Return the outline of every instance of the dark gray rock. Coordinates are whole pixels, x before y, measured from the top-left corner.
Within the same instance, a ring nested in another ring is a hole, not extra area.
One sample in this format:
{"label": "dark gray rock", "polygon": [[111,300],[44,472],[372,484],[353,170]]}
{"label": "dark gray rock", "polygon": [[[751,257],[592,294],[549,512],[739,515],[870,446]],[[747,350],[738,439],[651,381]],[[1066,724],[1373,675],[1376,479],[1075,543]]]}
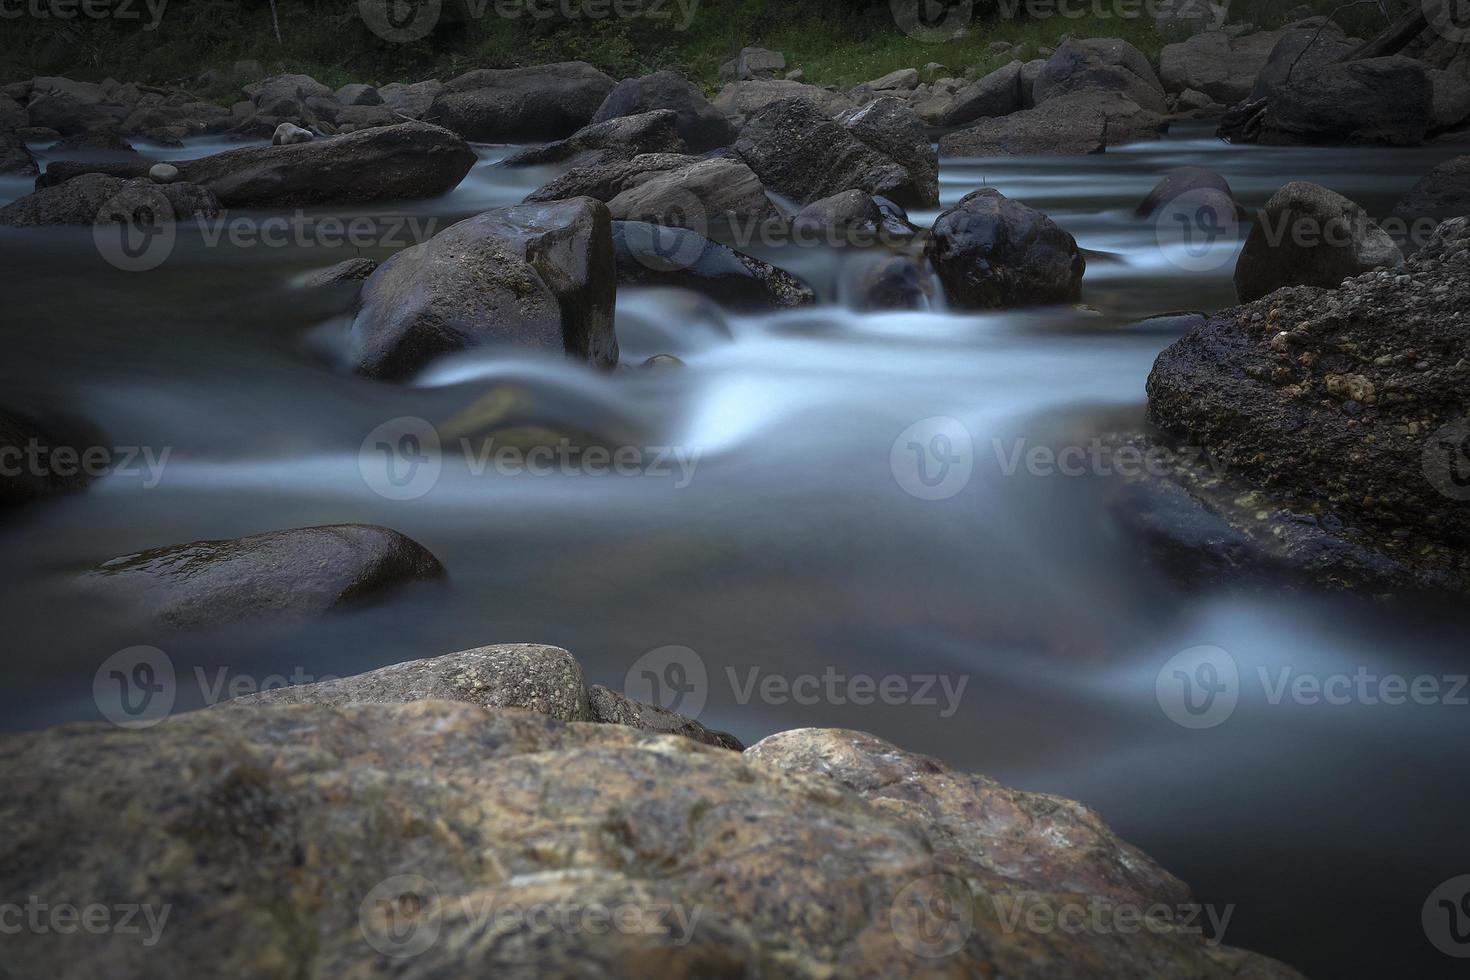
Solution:
{"label": "dark gray rock", "polygon": [[500,166],[511,167],[571,162],[575,166],[595,166],[650,153],[685,153],[685,146],[677,130],[677,115],[666,109],[616,117],[589,125],[567,138],[544,146],[526,148],[502,161]]}
{"label": "dark gray rock", "polygon": [[812,103],[824,114],[830,117],[857,106],[844,94],[792,80],[763,79],[754,81],[733,82],[725,86],[712,102],[713,106],[723,114],[737,130],[770,105],[787,99],[798,98]]}
{"label": "dark gray rock", "polygon": [[38,170],[37,162],[23,140],[9,133],[0,132],[0,174],[29,176],[37,174]]}
{"label": "dark gray rock", "polygon": [[1012,62],[959,89],[951,96],[935,96],[914,108],[926,124],[947,127],[963,125],[981,118],[1004,116],[1023,109],[1022,86],[1023,63],[1019,61]]}
{"label": "dark gray rock", "polygon": [[436,356],[480,345],[497,344],[562,353],[603,368],[616,365],[618,350],[612,319],[616,284],[610,221],[607,208],[597,201],[583,199],[496,209],[457,223],[427,241],[402,250],[383,263],[367,281],[351,331],[351,362],[358,373],[386,380],[400,380],[413,374]]}
{"label": "dark gray rock", "polygon": [[335,92],[335,98],[342,106],[376,106],[381,105],[385,102],[377,89],[371,85],[359,83],[352,83],[343,86]]}
{"label": "dark gray rock", "polygon": [[836,121],[861,142],[892,160],[907,172],[919,194],[917,202],[897,201],[905,206],[922,207],[937,206],[939,199],[938,161],[935,150],[922,121],[911,107],[899,99],[891,96],[876,99],[857,109],[847,111],[837,116]]}
{"label": "dark gray rock", "polygon": [[443,89],[443,83],[434,79],[409,84],[394,83],[381,87],[378,92],[384,103],[395,111],[412,119],[421,119],[427,112],[433,101]]}
{"label": "dark gray rock", "polygon": [[588,124],[613,88],[615,80],[584,62],[569,62],[529,68],[470,71],[448,82],[424,115],[426,121],[437,123],[472,141],[525,142],[562,139]]}
{"label": "dark gray rock", "polygon": [[772,104],[746,124],[733,148],[767,188],[804,205],[844,190],[857,189],[888,197],[904,206],[923,206],[930,193],[896,161],[857,139],[848,129],[826,116],[811,103],[801,99],[788,99]]}
{"label": "dark gray rock", "polygon": [[1412,59],[1396,56],[1320,66],[1309,72],[1298,72],[1291,81],[1270,87],[1257,141],[1267,145],[1321,145],[1374,144],[1405,146],[1422,143],[1433,121],[1433,88],[1423,64]]}
{"label": "dark gray rock", "polygon": [[53,160],[48,163],[45,171],[37,177],[35,184],[37,190],[55,186],[83,174],[101,174],[124,179],[132,179],[147,176],[151,166],[147,161],[137,159],[128,161],[80,160]]}
{"label": "dark gray rock", "polygon": [[612,230],[619,285],[662,286],[686,289],[705,295],[729,309],[756,312],[807,305],[816,301],[812,289],[788,272],[708,239],[694,231],[639,222],[614,221]]}
{"label": "dark gray rock", "polygon": [[441,578],[445,570],[425,548],[394,530],[369,525],[343,524],[268,532],[235,539],[196,541],[113,558],[81,577],[83,585],[138,612],[165,628],[187,630],[264,618],[276,620],[314,617],[343,607],[379,600],[391,591],[409,583]]}
{"label": "dark gray rock", "polygon": [[707,101],[698,87],[677,72],[663,71],[617,83],[593,116],[592,123],[664,109],[675,112],[678,135],[690,152],[699,153],[729,145],[735,139],[735,131],[723,114]]}
{"label": "dark gray rock", "polygon": [[987,309],[1040,304],[1075,303],[1080,297],[1080,284],[1087,264],[1074,238],[1038,211],[1007,198],[990,187],[967,195],[937,218],[925,252],[939,278],[952,309]]}
{"label": "dark gray rock", "polygon": [[304,104],[308,99],[316,97],[336,99],[332,89],[308,75],[287,73],[271,76],[258,83],[246,87],[247,94],[257,106],[263,108],[282,101],[292,101]]}
{"label": "dark gray rock", "polygon": [[359,283],[367,279],[378,267],[378,263],[371,259],[358,257],[349,259],[312,274],[303,281],[302,285],[308,288],[316,288],[332,286],[343,283]]}
{"label": "dark gray rock", "polygon": [[96,104],[82,101],[62,92],[32,98],[26,107],[30,126],[52,129],[65,136],[85,133],[96,129],[116,127],[120,120],[100,109]]}
{"label": "dark gray rock", "polygon": [[734,81],[743,81],[774,78],[786,71],[786,60],[783,54],[763,48],[751,46],[743,48],[735,58],[721,65],[719,72],[721,78]]}
{"label": "dark gray rock", "polygon": [[1470,156],[1461,156],[1442,163],[1416,182],[1394,210],[1394,217],[1407,222],[1418,222],[1426,219],[1441,222],[1452,218],[1470,215]]}
{"label": "dark gray rock", "polygon": [[1059,96],[1083,93],[1118,93],[1149,112],[1162,114],[1166,111],[1164,89],[1147,58],[1131,44],[1117,39],[1069,39],[1058,47],[1042,70],[1034,85],[1033,98],[1038,106]]}
{"label": "dark gray rock", "polygon": [[439,127],[415,121],[294,145],[241,148],[178,164],[186,180],[208,187],[226,207],[283,207],[325,204],[352,204],[434,197],[454,189],[476,160],[473,150],[458,136]]}
{"label": "dark gray rock", "polygon": [[1215,171],[1195,166],[1184,166],[1169,170],[1134,212],[1138,217],[1147,218],[1155,216],[1160,209],[1183,198],[1191,207],[1206,207],[1213,211],[1221,227],[1246,217],[1245,211],[1239,204],[1227,180]]}
{"label": "dark gray rock", "polygon": [[156,184],[144,177],[130,180],[98,173],[89,173],[36,191],[0,209],[0,225],[21,227],[60,224],[87,225],[128,222],[138,206],[146,206],[152,214],[150,224],[216,218],[220,212],[220,203],[207,189],[193,183]]}
{"label": "dark gray rock", "polygon": [[976,125],[947,134],[939,143],[940,157],[977,157],[1011,155],[1077,155],[1104,152],[1107,147],[1157,139],[1169,126],[1162,116],[1144,109],[1120,95],[1108,93],[1085,93],[1072,95],[1055,96],[1035,107],[998,118],[983,119]]}
{"label": "dark gray rock", "polygon": [[1250,302],[1285,286],[1308,285],[1335,290],[1343,281],[1379,267],[1397,267],[1404,259],[1397,244],[1354,202],[1326,188],[1306,182],[1292,182],[1277,192],[1258,215],[1236,265],[1234,281],[1241,302]]}
{"label": "dark gray rock", "polygon": [[103,445],[102,437],[85,424],[68,420],[41,419],[0,407],[0,457],[5,465],[0,467],[0,513],[39,500],[83,489],[90,479],[87,468],[100,461],[105,466],[111,459],[111,450],[99,448]]}

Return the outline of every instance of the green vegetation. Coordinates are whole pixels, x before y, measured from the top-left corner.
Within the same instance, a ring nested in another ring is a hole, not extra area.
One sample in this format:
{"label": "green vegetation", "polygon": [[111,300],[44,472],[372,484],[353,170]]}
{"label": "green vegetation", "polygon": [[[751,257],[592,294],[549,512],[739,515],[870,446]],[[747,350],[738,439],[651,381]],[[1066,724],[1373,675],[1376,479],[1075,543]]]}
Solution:
{"label": "green vegetation", "polygon": [[[1141,0],[1063,0],[1071,16],[1057,15],[1057,0],[975,0],[973,17],[959,36],[927,43],[900,30],[888,0],[366,0],[399,5],[400,24],[429,4],[441,4],[432,32],[407,44],[388,41],[369,30],[357,0],[274,0],[281,41],[277,41],[271,0],[85,0],[90,9],[112,11],[108,17],[77,16],[79,0],[8,0],[0,41],[0,77],[11,79],[45,73],[191,84],[207,69],[227,69],[237,60],[256,59],[269,71],[305,71],[329,83],[447,78],[469,68],[508,66],[574,59],[590,61],[620,78],[672,67],[715,89],[719,65],[748,43],[780,50],[813,83],[849,86],[899,68],[939,62],[952,74],[974,76],[1013,56],[1032,58],[1063,35],[1123,37],[1153,55],[1162,43],[1149,19],[1106,16],[1105,11],[1137,9]],[[1314,0],[1319,12],[1338,11],[1337,18],[1357,34],[1371,35],[1409,1],[1381,0],[1344,7],[1342,0]],[[1275,26],[1288,0],[1232,0],[1232,19]],[[996,40],[1012,43],[1017,51],[994,60],[984,52]],[[640,3],[644,16],[611,16],[611,11]],[[235,93],[233,83],[223,83],[209,94],[226,101]]]}

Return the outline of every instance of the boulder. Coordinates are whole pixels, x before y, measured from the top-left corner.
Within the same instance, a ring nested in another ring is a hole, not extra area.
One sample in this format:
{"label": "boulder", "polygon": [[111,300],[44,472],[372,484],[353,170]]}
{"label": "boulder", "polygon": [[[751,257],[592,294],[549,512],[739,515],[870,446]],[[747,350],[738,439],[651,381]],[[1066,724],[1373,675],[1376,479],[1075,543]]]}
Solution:
{"label": "boulder", "polygon": [[356,105],[343,107],[336,112],[335,123],[341,133],[358,131],[364,129],[396,125],[404,120],[392,107],[384,105]]}
{"label": "boulder", "polygon": [[1431,130],[1435,133],[1456,129],[1470,120],[1470,72],[1470,63],[1460,67],[1429,72],[1433,94]]}
{"label": "boulder", "polygon": [[1470,228],[1464,218],[1446,222],[1401,270],[1367,272],[1334,288],[1290,287],[1217,315],[1160,354],[1148,381],[1149,419],[1174,441],[1202,449],[1231,480],[1215,494],[1190,486],[1220,512],[1233,515],[1231,500],[1252,493],[1246,519],[1238,522],[1266,554],[1282,555],[1281,538],[1304,526],[1314,532],[1309,550],[1294,549],[1286,555],[1320,584],[1371,593],[1409,588],[1470,592],[1470,507],[1465,490],[1466,391],[1470,389],[1470,364],[1462,355],[1470,338],[1470,324],[1462,313],[1470,301]]}
{"label": "boulder", "polygon": [[101,174],[127,180],[148,176],[151,166],[147,161],[140,159],[128,160],[84,160],[80,161],[54,160],[48,163],[45,171],[36,177],[35,186],[37,190],[55,186],[83,174]]}
{"label": "boulder", "polygon": [[280,207],[353,204],[432,197],[453,190],[475,162],[475,152],[457,135],[436,126],[415,121],[295,145],[250,147],[227,151],[178,164],[185,179],[209,188],[225,207]]}
{"label": "boulder", "polygon": [[876,95],[891,94],[901,94],[914,91],[919,85],[920,80],[918,70],[910,68],[896,70],[878,78],[858,85],[849,91],[848,95],[860,104]]}
{"label": "boulder", "polygon": [[630,159],[641,154],[658,153],[682,154],[686,150],[677,129],[677,116],[673,111],[665,109],[633,115],[616,117],[587,126],[565,139],[543,146],[525,148],[501,162],[501,166],[510,167],[570,163],[575,166],[592,166]]}
{"label": "boulder", "polygon": [[1373,144],[1404,146],[1421,144],[1433,121],[1433,89],[1423,64],[1407,57],[1396,56],[1325,65],[1306,73],[1298,72],[1291,81],[1271,86],[1258,137],[1260,143],[1270,145],[1318,145]]}
{"label": "boulder", "polygon": [[84,133],[97,129],[115,127],[122,121],[105,112],[94,103],[85,102],[63,92],[32,97],[26,108],[30,126],[52,129],[65,136]]}
{"label": "boulder", "polygon": [[1440,222],[1453,218],[1470,215],[1470,156],[1461,156],[1443,163],[1418,180],[1394,209],[1394,217],[1406,222],[1429,220]]}
{"label": "boulder", "polygon": [[565,138],[589,123],[615,85],[614,80],[594,67],[582,62],[567,62],[530,68],[474,70],[449,81],[424,115],[424,120],[436,123],[470,140],[489,142],[532,142]]}
{"label": "boulder", "polygon": [[1250,302],[1285,286],[1307,285],[1334,290],[1345,280],[1376,268],[1398,266],[1404,259],[1396,243],[1356,203],[1324,187],[1306,182],[1291,182],[1280,189],[1259,212],[1236,265],[1234,280],[1240,302]]}
{"label": "boulder", "polygon": [[15,130],[29,127],[29,116],[24,107],[16,100],[0,92],[0,134],[10,133]]}
{"label": "boulder", "polygon": [[37,163],[24,141],[10,133],[0,132],[0,175],[13,175],[32,176],[38,173]]}
{"label": "boulder", "polygon": [[48,95],[61,94],[87,104],[96,105],[105,101],[107,96],[102,86],[96,83],[78,81],[59,76],[37,76],[31,80],[29,95],[32,99]]}
{"label": "boulder", "polygon": [[[179,980],[215,972],[236,978],[537,977],[673,978],[899,976],[929,980],[990,974],[1016,980],[1070,977],[1190,977],[1196,980],[1300,980],[1294,970],[1203,936],[1187,888],[1079,803],[1009,788],[857,732],[811,729],[774,736],[742,753],[621,725],[568,722],[522,710],[435,699],[401,704],[238,704],[181,714],[135,732],[92,723],[0,737],[0,776],[17,805],[0,809],[0,884],[7,895],[66,895],[78,904],[121,900],[169,915],[151,947],[145,915],[136,916],[138,932],[23,930],[6,943],[8,968],[23,976],[110,976]],[[1054,925],[1078,921],[1097,908],[1138,912],[1106,935]]]}
{"label": "boulder", "polygon": [[149,179],[158,184],[171,184],[177,182],[181,179],[181,173],[175,165],[167,163],[158,163],[149,167],[147,174]]}
{"label": "boulder", "polygon": [[343,86],[334,93],[335,98],[342,106],[376,106],[384,104],[384,100],[376,88],[368,84],[352,83]]}
{"label": "boulder", "polygon": [[619,285],[684,288],[708,297],[725,307],[742,312],[760,312],[809,305],[816,300],[811,288],[790,273],[702,236],[696,231],[632,221],[614,221],[612,233]]}
{"label": "boulder", "polygon": [[1272,35],[1276,40],[1270,51],[1265,65],[1261,66],[1249,94],[1252,101],[1267,97],[1273,88],[1296,78],[1307,77],[1319,69],[1343,61],[1361,42],[1357,39],[1348,37],[1336,23],[1324,18],[1314,18],[1309,21],[1292,25]]}
{"label": "boulder", "polygon": [[443,89],[443,83],[434,79],[409,84],[394,83],[381,87],[378,91],[383,103],[398,113],[412,119],[422,119],[434,100]]}
{"label": "boulder", "polygon": [[983,119],[976,125],[947,134],[939,143],[939,155],[973,157],[1012,155],[1077,155],[1103,152],[1107,147],[1157,139],[1169,126],[1162,116],[1144,109],[1118,94],[1093,93],[1055,97],[1033,108],[999,118]]}
{"label": "boulder", "polygon": [[98,130],[64,137],[47,149],[48,155],[58,156],[66,154],[79,154],[93,159],[136,160],[139,156],[135,148],[125,139],[112,130]]}
{"label": "boulder", "polygon": [[745,47],[739,53],[736,58],[722,65],[719,70],[720,77],[727,80],[740,81],[774,78],[786,71],[786,61],[783,54],[759,47]]}
{"label": "boulder", "polygon": [[616,365],[618,349],[612,321],[616,283],[609,214],[602,203],[581,198],[563,202],[528,204],[493,210],[460,222],[420,244],[406,248],[386,260],[366,282],[351,330],[351,362],[358,373],[385,380],[401,380],[413,374],[436,356],[490,343],[566,354],[602,368]]}
{"label": "boulder", "polygon": [[594,115],[591,122],[598,123],[621,117],[667,109],[675,112],[678,135],[690,152],[700,153],[729,145],[735,137],[735,131],[723,114],[707,101],[698,87],[676,72],[662,71],[638,78],[630,79],[617,83]]}
{"label": "boulder", "polygon": [[272,136],[272,146],[287,146],[310,142],[315,138],[313,132],[289,122],[282,122],[276,128]]}
{"label": "boulder", "polygon": [[1114,39],[1069,39],[1059,46],[1046,63],[1035,83],[1033,96],[1037,105],[1060,96],[1088,93],[1118,93],[1149,112],[1161,114],[1166,111],[1163,87],[1146,56],[1125,41]]}
{"label": "boulder", "polygon": [[746,124],[733,148],[767,188],[804,205],[844,190],[859,189],[890,198],[905,206],[931,206],[937,198],[937,187],[921,186],[918,180],[893,159],[859,140],[847,127],[831,119],[810,102],[800,99],[787,99],[771,105]]}
{"label": "boulder", "polygon": [[589,196],[606,202],[614,219],[644,221],[687,228],[704,233],[749,235],[768,222],[780,223],[780,214],[771,203],[759,179],[741,160],[725,157],[704,158],[675,154],[649,154],[610,164],[576,168],[548,182],[527,197],[527,203]]}
{"label": "boulder", "polygon": [[0,209],[0,226],[76,225],[127,224],[133,221],[132,214],[139,206],[147,206],[151,217],[147,224],[216,218],[220,212],[220,203],[208,189],[192,183],[155,184],[146,177],[127,179],[99,173],[86,173],[61,183],[38,190]]}
{"label": "boulder", "polygon": [[1160,53],[1159,76],[1166,92],[1180,93],[1191,89],[1203,93],[1218,103],[1233,105],[1249,97],[1257,79],[1280,40],[1279,34],[1258,32],[1237,37],[1217,30],[1193,35],[1187,41],[1166,45]]}
{"label": "boulder", "polygon": [[925,249],[951,308],[965,310],[992,309],[1027,305],[1077,303],[1086,262],[1074,238],[1040,212],[1010,199],[990,187],[971,192],[937,217]]}
{"label": "boulder", "polygon": [[876,199],[861,190],[849,190],[812,203],[804,208],[793,218],[792,225],[798,242],[810,239],[832,246],[841,245],[902,247],[919,233],[908,221],[906,214],[897,205],[880,198]]}
{"label": "boulder", "polygon": [[380,600],[392,591],[409,583],[442,578],[444,571],[437,559],[419,544],[391,529],[369,525],[342,524],[267,532],[234,539],[200,541],[152,549],[111,559],[81,577],[84,587],[142,614],[162,628],[192,630],[257,619],[309,619],[338,609]]}
{"label": "boulder", "polygon": [[856,107],[855,103],[845,95],[812,85],[786,80],[757,80],[732,83],[725,86],[711,104],[724,115],[736,129],[743,127],[747,121],[774,103],[793,98],[803,99],[817,106],[828,117]]}
{"label": "boulder", "polygon": [[336,264],[312,274],[302,281],[302,285],[308,288],[318,288],[332,286],[342,283],[359,283],[367,279],[378,267],[378,262],[364,257],[356,257]]}
{"label": "boulder", "polygon": [[308,98],[319,97],[335,99],[333,90],[308,75],[287,73],[271,76],[247,88],[247,94],[257,106],[262,108],[283,102],[305,103]]}
{"label": "boulder", "polygon": [[843,267],[839,288],[839,300],[849,307],[861,311],[928,310],[934,308],[931,281],[926,271],[911,256],[877,252],[868,252],[849,257]]}
{"label": "boulder", "polygon": [[1019,80],[1021,97],[1021,109],[1030,109],[1036,107],[1035,92],[1036,83],[1046,65],[1046,59],[1034,59],[1025,63],[1022,67]]}
{"label": "boulder", "polygon": [[936,95],[915,106],[915,110],[924,122],[930,125],[946,127],[962,125],[986,117],[1006,116],[1023,108],[1021,81],[1024,64],[1018,60],[1013,62],[958,90],[951,95]]}
{"label": "boulder", "polygon": [[906,103],[894,97],[882,97],[859,108],[840,114],[835,120],[860,142],[884,155],[906,171],[917,191],[917,200],[899,201],[909,206],[922,207],[937,206],[939,199],[939,184],[937,155],[922,121]]}

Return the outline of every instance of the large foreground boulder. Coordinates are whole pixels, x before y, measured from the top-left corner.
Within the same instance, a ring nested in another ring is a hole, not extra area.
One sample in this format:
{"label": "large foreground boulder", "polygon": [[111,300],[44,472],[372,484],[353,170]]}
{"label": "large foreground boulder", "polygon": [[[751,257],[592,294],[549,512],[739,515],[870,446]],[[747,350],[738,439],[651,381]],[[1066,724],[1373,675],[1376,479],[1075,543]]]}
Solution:
{"label": "large foreground boulder", "polygon": [[1375,268],[1397,266],[1404,258],[1397,244],[1358,205],[1332,190],[1306,182],[1293,182],[1280,189],[1258,214],[1237,263],[1234,277],[1237,294],[1242,302],[1252,301],[1287,285],[1309,285],[1333,290],[1345,280]]}
{"label": "large foreground boulder", "polygon": [[624,80],[614,87],[593,116],[592,123],[598,123],[620,117],[667,109],[675,113],[678,134],[690,152],[701,153],[728,145],[735,138],[735,131],[723,114],[706,100],[697,86],[675,71],[661,71],[643,77]]}
{"label": "large foreground boulder", "polygon": [[567,650],[551,646],[524,643],[489,646],[400,663],[351,676],[286,687],[275,687],[234,699],[231,704],[403,704],[425,700],[463,701],[485,708],[520,708],[565,721],[623,724],[646,731],[682,735],[710,745],[741,750],[744,746],[728,733],[709,730],[692,719],[629,698],[599,685],[587,686],[581,665]]}
{"label": "large foreground boulder", "polygon": [[1161,114],[1166,111],[1164,90],[1147,57],[1130,44],[1119,39],[1068,39],[1056,49],[1035,81],[1033,97],[1037,105],[1060,96],[1099,92],[1120,94],[1147,111]]}
{"label": "large foreground boulder", "polygon": [[1394,217],[1407,222],[1418,222],[1426,219],[1438,222],[1457,217],[1470,215],[1470,156],[1461,156],[1442,163],[1415,183],[1395,208]]}
{"label": "large foreground boulder", "polygon": [[[7,967],[25,976],[99,976],[177,980],[215,974],[264,980],[397,977],[598,978],[875,977],[1143,980],[1295,980],[1285,965],[1206,940],[1187,888],[1076,802],[1013,790],[855,731],[810,729],[784,733],[741,753],[613,724],[570,723],[524,711],[439,700],[404,704],[232,705],[173,717],[141,732],[81,724],[0,739],[0,775],[14,804],[0,809],[0,885],[5,893],[141,907],[136,930],[22,930],[7,942]],[[1102,908],[1100,929],[1058,928],[1059,923],[1091,922]]]}
{"label": "large foreground boulder", "polygon": [[84,586],[107,599],[121,603],[164,628],[188,630],[257,619],[299,619],[317,616],[339,608],[374,601],[404,584],[443,577],[444,571],[437,559],[420,544],[393,530],[370,525],[346,524],[273,531],[234,539],[198,541],[148,550],[108,560],[80,578]]}
{"label": "large foreground boulder", "polygon": [[1231,514],[1234,501],[1251,492],[1242,527],[1266,553],[1280,554],[1308,528],[1315,536],[1288,556],[1326,585],[1374,590],[1413,587],[1470,591],[1470,362],[1463,356],[1470,341],[1470,228],[1464,218],[1446,222],[1402,270],[1369,272],[1331,289],[1292,287],[1216,315],[1159,355],[1148,382],[1150,420],[1177,442],[1206,452],[1230,482],[1199,494],[1221,513]]}
{"label": "large foreground boulder", "polygon": [[220,214],[220,203],[208,189],[192,183],[157,184],[144,178],[127,179],[98,173],[87,173],[59,184],[42,188],[0,209],[0,226],[89,225],[117,223],[154,226],[167,223],[213,219]]}
{"label": "large foreground boulder", "polygon": [[364,285],[359,311],[351,327],[351,364],[358,373],[385,380],[404,380],[439,355],[490,344],[561,353],[603,368],[616,365],[618,352],[612,317],[616,287],[609,212],[599,201],[579,198],[563,202],[528,204],[494,210],[459,222],[428,240],[396,253],[377,269]]}
{"label": "large foreground boulder", "polygon": [[1433,87],[1422,62],[1396,55],[1327,65],[1293,75],[1291,81],[1271,86],[1256,141],[1266,145],[1328,145],[1373,144],[1404,146],[1420,145],[1433,122]]}
{"label": "large foreground boulder", "polygon": [[802,99],[788,99],[771,105],[746,124],[733,148],[767,188],[804,205],[847,189],[859,189],[891,199],[903,206],[930,206],[937,202],[937,178],[931,186],[927,175],[913,175],[894,159],[860,140],[851,129],[828,117],[812,103]]}
{"label": "large foreground boulder", "polygon": [[482,142],[531,142],[565,138],[589,123],[616,84],[612,78],[585,62],[566,62],[529,68],[472,70],[448,82],[423,116],[426,121],[436,123],[470,140]]}
{"label": "large foreground boulder", "polygon": [[991,187],[970,193],[936,219],[925,251],[942,284],[951,308],[976,310],[1039,304],[1073,303],[1078,300],[1086,262],[1074,238],[1040,212],[1009,199]]}
{"label": "large foreground boulder", "polygon": [[206,187],[227,207],[283,207],[354,204],[435,197],[455,188],[475,163],[475,154],[462,138],[440,127],[419,122],[407,122],[293,145],[246,147],[178,164],[183,179]]}
{"label": "large foreground boulder", "polygon": [[1033,108],[1001,117],[983,119],[973,126],[947,134],[939,143],[940,157],[978,157],[1012,155],[1080,155],[1104,152],[1109,146],[1156,140],[1169,126],[1161,115],[1144,109],[1121,95],[1104,92],[1056,96]]}
{"label": "large foreground boulder", "polygon": [[813,290],[788,272],[704,237],[696,231],[633,221],[613,221],[613,239],[619,283],[627,285],[673,287],[698,292],[733,310],[757,312],[796,307],[814,302]]}

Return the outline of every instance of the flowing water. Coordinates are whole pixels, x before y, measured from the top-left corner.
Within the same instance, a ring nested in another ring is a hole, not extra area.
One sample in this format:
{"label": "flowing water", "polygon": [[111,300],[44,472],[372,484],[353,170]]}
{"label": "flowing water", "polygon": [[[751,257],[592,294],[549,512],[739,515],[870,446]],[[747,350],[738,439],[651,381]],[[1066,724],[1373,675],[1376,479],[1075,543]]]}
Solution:
{"label": "flowing water", "polygon": [[[280,246],[184,234],[158,269],[130,273],[104,262],[86,229],[0,233],[0,388],[6,406],[91,419],[109,445],[170,453],[158,476],[141,461],[75,495],[28,509],[0,526],[0,601],[12,680],[0,696],[8,729],[99,717],[91,682],[104,658],[135,643],[163,647],[177,669],[177,709],[205,704],[230,678],[246,685],[340,674],[494,642],[541,641],[572,649],[594,682],[681,698],[679,707],[748,741],[799,725],[856,727],[1018,787],[1080,799],[1187,882],[1227,922],[1225,941],[1282,957],[1313,976],[1453,976],[1461,965],[1432,947],[1420,911],[1441,881],[1470,872],[1470,840],[1464,835],[1470,710],[1452,678],[1467,671],[1463,618],[1386,610],[1361,600],[1295,594],[1243,597],[1172,589],[1109,515],[1110,476],[1064,475],[1016,460],[1034,447],[1083,446],[1097,428],[1141,421],[1149,366],[1178,329],[1129,324],[1153,313],[1230,305],[1230,245],[1216,261],[1182,258],[1131,212],[1166,168],[1192,162],[1221,171],[1251,208],[1291,178],[1324,182],[1380,214],[1446,151],[1231,148],[1189,128],[1164,142],[1096,157],[947,162],[941,173],[944,206],[984,183],[1047,212],[1092,252],[1081,311],[854,313],[833,302],[844,257],[826,248],[770,247],[757,252],[810,279],[825,301],[815,309],[738,317],[676,293],[622,291],[616,321],[625,364],[673,352],[686,368],[598,373],[559,359],[473,354],[440,362],[408,386],[358,380],[342,368],[349,295],[301,289],[300,276],[358,253],[382,257],[406,240],[360,249],[320,245],[310,222]],[[67,587],[74,570],[149,546],[347,520],[394,526],[430,548],[448,568],[449,584],[303,626],[256,625],[168,637]],[[649,450],[639,475],[501,470],[459,449],[509,421]],[[412,499],[389,499],[360,454],[373,429],[404,416],[432,421],[443,439],[442,468],[432,489]],[[1173,655],[1196,646],[1222,647],[1239,671],[1235,712],[1211,727],[1186,728],[1164,711]],[[427,229],[522,198],[545,174],[495,169],[508,148],[482,148],[482,164],[447,198],[391,210]],[[1330,703],[1280,692],[1281,679],[1361,675],[1441,678],[1438,704]],[[187,157],[217,148],[200,142],[170,154]],[[5,201],[27,187],[0,182]]]}

